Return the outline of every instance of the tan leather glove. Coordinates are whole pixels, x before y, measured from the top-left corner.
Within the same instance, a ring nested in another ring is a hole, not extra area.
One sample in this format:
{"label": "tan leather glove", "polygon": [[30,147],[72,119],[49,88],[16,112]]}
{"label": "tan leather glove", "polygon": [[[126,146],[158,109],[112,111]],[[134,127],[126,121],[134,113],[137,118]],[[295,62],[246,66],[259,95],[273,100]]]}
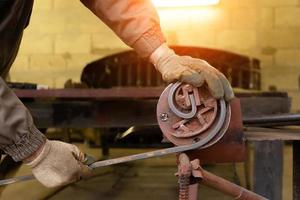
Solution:
{"label": "tan leather glove", "polygon": [[150,57],[150,61],[153,63],[156,68],[162,75],[163,80],[167,82],[173,82],[177,80],[190,84],[194,86],[199,87],[206,83],[208,86],[208,88],[213,96],[218,99],[224,97],[227,101],[233,99],[234,95],[232,88],[230,84],[224,75],[205,61],[200,59],[196,59],[189,56],[179,56],[174,53],[174,51],[169,48],[165,42],[153,52]]}
{"label": "tan leather glove", "polygon": [[85,157],[83,153],[74,145],[58,141],[54,141],[46,140],[45,144],[42,148],[39,154],[30,162],[25,164],[31,166],[33,174],[37,180],[47,187],[54,187],[68,184],[87,176],[91,176],[91,170],[85,165],[82,163],[85,161]]}

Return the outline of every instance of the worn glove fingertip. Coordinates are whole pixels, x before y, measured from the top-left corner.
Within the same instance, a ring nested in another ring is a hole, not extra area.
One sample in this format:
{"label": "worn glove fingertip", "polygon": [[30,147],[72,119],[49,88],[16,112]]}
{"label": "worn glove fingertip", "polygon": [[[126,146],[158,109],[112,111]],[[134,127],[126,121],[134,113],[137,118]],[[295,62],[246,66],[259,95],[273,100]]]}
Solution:
{"label": "worn glove fingertip", "polygon": [[232,90],[231,92],[225,93],[225,100],[227,101],[231,101],[235,96]]}
{"label": "worn glove fingertip", "polygon": [[214,98],[219,99],[221,99],[224,95],[220,93],[215,93],[212,91],[210,91],[210,92]]}
{"label": "worn glove fingertip", "polygon": [[224,89],[221,87],[216,85],[215,87],[212,87],[212,84],[209,88],[209,90],[212,96],[217,99],[220,99],[224,97]]}
{"label": "worn glove fingertip", "polygon": [[217,99],[220,99],[224,97],[224,91],[223,87],[221,87],[220,83],[216,82],[218,83],[212,84],[213,83],[209,84],[208,83],[208,88],[212,96]]}
{"label": "worn glove fingertip", "polygon": [[224,86],[224,97],[226,101],[228,101],[232,100],[235,96],[232,88],[230,84],[228,82],[228,84]]}
{"label": "worn glove fingertip", "polygon": [[225,76],[225,75],[220,72],[218,72],[218,75],[223,86],[224,94],[224,99],[227,101],[229,101],[234,98],[234,95],[233,90],[229,82]]}
{"label": "worn glove fingertip", "polygon": [[180,79],[182,82],[190,84],[196,87],[199,87],[203,85],[204,81],[204,79],[202,75],[198,73],[194,73],[190,75],[185,75],[180,78]]}
{"label": "worn glove fingertip", "polygon": [[175,81],[175,79],[174,78],[167,75],[162,75],[162,79],[167,83],[171,83]]}
{"label": "worn glove fingertip", "polygon": [[235,96],[235,95],[231,86],[229,83],[228,81],[228,83],[225,87],[224,89],[225,95],[225,100],[228,101],[232,100]]}

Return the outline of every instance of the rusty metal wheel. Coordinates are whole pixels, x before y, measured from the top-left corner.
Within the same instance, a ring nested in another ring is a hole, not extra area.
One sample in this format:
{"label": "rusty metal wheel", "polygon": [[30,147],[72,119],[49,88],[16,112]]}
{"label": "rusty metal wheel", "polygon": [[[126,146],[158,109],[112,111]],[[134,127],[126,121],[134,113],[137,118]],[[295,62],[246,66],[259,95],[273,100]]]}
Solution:
{"label": "rusty metal wheel", "polygon": [[157,108],[157,117],[159,125],[166,139],[176,145],[183,145],[192,144],[196,142],[202,141],[201,149],[212,145],[221,139],[225,133],[228,127],[230,119],[230,107],[223,99],[217,100],[211,95],[205,86],[197,88],[188,84],[177,82],[178,83],[170,84],[164,91],[159,100]]}

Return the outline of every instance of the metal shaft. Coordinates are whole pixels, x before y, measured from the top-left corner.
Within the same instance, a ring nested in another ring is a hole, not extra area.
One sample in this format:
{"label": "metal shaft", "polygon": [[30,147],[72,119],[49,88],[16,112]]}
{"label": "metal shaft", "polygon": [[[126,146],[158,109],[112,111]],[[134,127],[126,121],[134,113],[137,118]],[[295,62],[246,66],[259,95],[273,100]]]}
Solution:
{"label": "metal shaft", "polygon": [[[127,156],[101,161],[91,163],[91,164],[87,163],[91,169],[113,165],[128,162],[145,159],[156,157],[165,156],[171,154],[187,151],[200,148],[206,142],[203,140],[201,141],[200,141],[190,145],[178,146],[154,151],[143,153]],[[23,176],[0,180],[0,186],[20,182],[26,181],[30,180],[35,179],[33,175],[25,175],[27,176]],[[212,139],[208,137],[205,139],[209,140]],[[212,131],[216,131],[218,130],[214,130]]]}
{"label": "metal shaft", "polygon": [[289,113],[287,114],[274,115],[270,115],[255,117],[248,117],[243,119],[243,124],[247,126],[279,126],[296,125],[300,125],[300,114],[293,114]]}
{"label": "metal shaft", "polygon": [[268,199],[264,197],[257,194],[253,192],[224,179],[213,174],[203,169],[201,169],[202,174],[203,176],[202,181],[201,183],[207,186],[215,189],[222,192],[223,193],[233,197],[234,199],[243,200],[266,200]]}
{"label": "metal shaft", "polygon": [[32,175],[24,175],[26,176],[21,176],[7,179],[1,180],[0,181],[0,186],[7,185],[19,182],[27,181],[35,179],[36,178]]}

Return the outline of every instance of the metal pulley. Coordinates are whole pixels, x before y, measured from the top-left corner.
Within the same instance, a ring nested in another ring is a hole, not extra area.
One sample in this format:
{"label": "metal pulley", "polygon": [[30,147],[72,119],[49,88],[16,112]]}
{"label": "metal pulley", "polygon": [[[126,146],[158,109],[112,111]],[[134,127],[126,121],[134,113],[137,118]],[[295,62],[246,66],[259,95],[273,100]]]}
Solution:
{"label": "metal pulley", "polygon": [[222,99],[217,100],[213,97],[205,86],[199,87],[194,87],[188,84],[178,82],[169,85],[163,92],[158,102],[157,109],[157,117],[159,125],[166,139],[176,145],[186,145],[201,142],[201,148],[206,148],[216,143],[222,138],[226,131],[230,122],[231,112],[230,106]]}

